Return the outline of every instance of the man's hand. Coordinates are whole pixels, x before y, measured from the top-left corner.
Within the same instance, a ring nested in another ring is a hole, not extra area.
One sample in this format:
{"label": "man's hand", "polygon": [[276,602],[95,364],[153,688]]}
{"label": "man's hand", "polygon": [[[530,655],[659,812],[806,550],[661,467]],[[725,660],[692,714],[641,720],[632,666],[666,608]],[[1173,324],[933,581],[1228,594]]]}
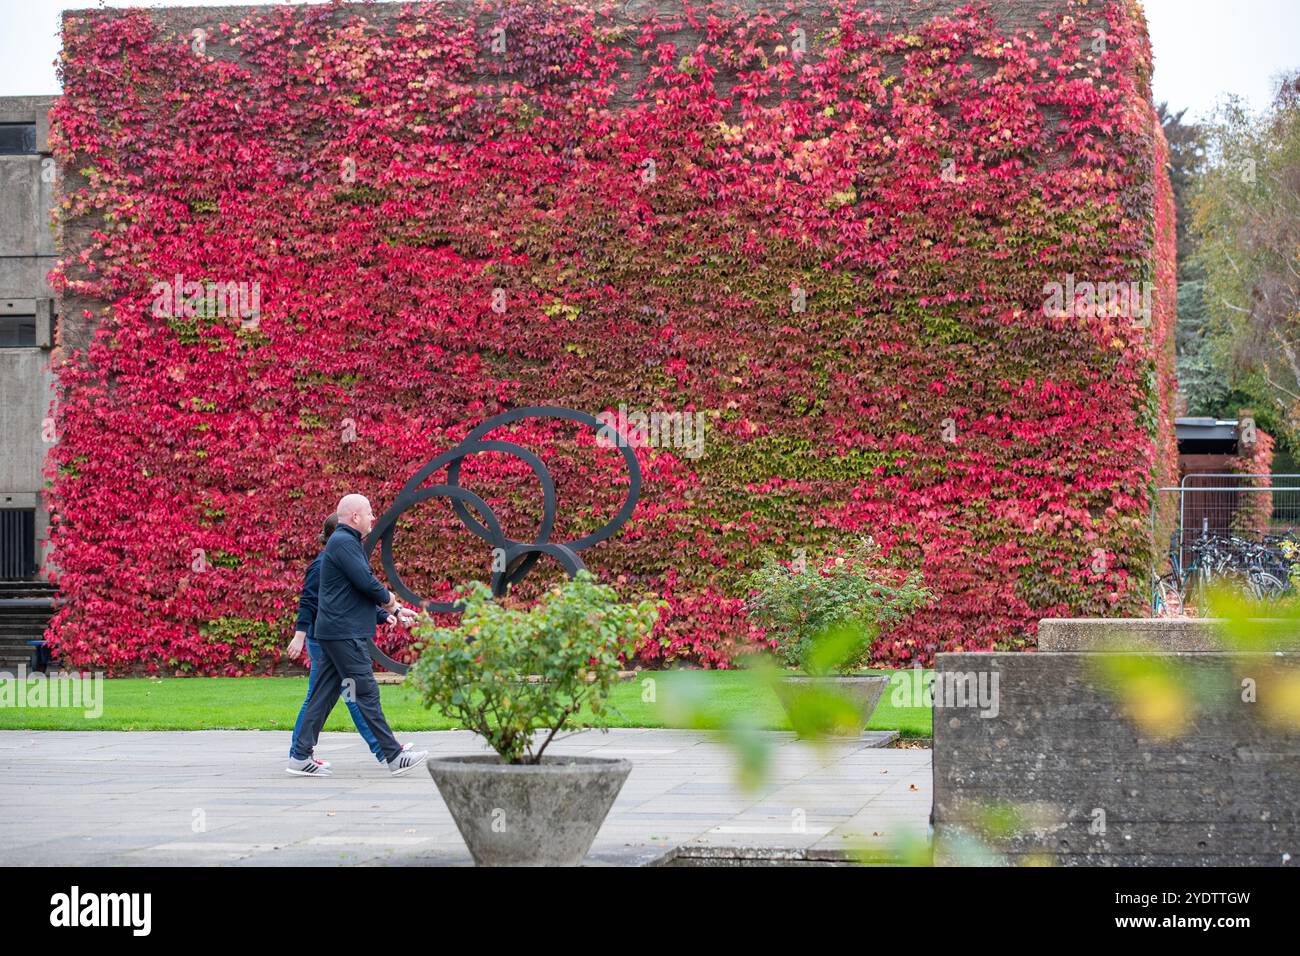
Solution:
{"label": "man's hand", "polygon": [[390,613],[387,617],[386,622],[387,626],[391,627],[396,625],[398,622],[398,617]]}
{"label": "man's hand", "polygon": [[391,613],[396,613],[400,607],[400,603],[396,594],[390,592],[390,598],[387,604],[383,605],[383,609]]}
{"label": "man's hand", "polygon": [[418,614],[414,609],[403,607],[397,611],[397,618],[403,626],[409,627],[417,620]]}
{"label": "man's hand", "polygon": [[295,632],[288,648],[288,656],[292,659],[297,660],[302,656],[305,644],[306,635],[304,631],[299,630]]}

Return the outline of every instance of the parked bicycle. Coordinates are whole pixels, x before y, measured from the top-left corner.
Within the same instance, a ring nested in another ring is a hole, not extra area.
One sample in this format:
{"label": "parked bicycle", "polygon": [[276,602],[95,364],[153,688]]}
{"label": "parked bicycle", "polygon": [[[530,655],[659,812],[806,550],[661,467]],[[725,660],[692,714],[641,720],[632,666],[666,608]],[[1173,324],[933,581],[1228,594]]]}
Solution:
{"label": "parked bicycle", "polygon": [[[1214,535],[1204,532],[1182,550],[1178,546],[1178,532],[1172,534],[1169,553],[1169,570],[1153,582],[1152,615],[1159,617],[1184,616],[1190,606],[1204,608],[1206,592],[1212,587],[1231,587],[1256,600],[1271,600],[1281,597],[1294,589],[1291,579],[1292,553],[1300,555],[1300,542],[1296,539],[1294,529],[1282,534],[1270,534],[1254,540],[1235,535]],[[1185,568],[1180,559],[1184,550],[1191,556]]]}

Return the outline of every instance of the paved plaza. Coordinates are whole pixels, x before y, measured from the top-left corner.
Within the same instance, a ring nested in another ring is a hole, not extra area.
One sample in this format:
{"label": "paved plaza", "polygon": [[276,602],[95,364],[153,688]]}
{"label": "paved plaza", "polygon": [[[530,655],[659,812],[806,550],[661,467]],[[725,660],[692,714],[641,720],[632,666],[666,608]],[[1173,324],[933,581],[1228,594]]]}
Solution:
{"label": "paved plaza", "polygon": [[[323,733],[316,754],[334,765],[332,778],[301,778],[284,773],[289,734],[252,731],[124,732],[2,731],[0,740],[0,865],[470,865],[471,858],[425,767],[395,779],[374,760],[356,733]],[[773,760],[765,785],[751,792],[737,785],[737,756],[710,733],[684,730],[618,729],[576,733],[550,746],[548,753],[631,758],[633,770],[596,839],[587,864],[649,864],[669,858],[676,847],[777,848],[821,853],[862,847],[882,849],[905,832],[926,834],[931,804],[931,751],[881,747],[893,734],[878,733],[817,748],[786,733],[770,732]],[[468,731],[416,733],[409,738],[436,757],[487,752],[480,739]]]}

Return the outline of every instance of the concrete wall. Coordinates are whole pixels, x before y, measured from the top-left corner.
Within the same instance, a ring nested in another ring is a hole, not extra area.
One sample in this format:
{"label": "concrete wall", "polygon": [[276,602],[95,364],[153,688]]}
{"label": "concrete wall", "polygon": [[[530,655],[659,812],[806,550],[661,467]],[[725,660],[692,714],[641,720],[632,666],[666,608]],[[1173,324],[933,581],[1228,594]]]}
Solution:
{"label": "concrete wall", "polygon": [[[1149,655],[1172,669],[1185,695],[1163,700],[1156,690],[1132,698],[1148,718],[1181,715],[1176,736],[1162,736],[1137,722],[1126,701],[1094,668],[1108,653],[943,653],[936,655],[933,762],[935,863],[978,862],[977,852],[991,852],[1014,864],[1034,859],[1055,865],[1174,866],[1300,864],[1300,724],[1294,711],[1300,659],[1296,653],[1206,653]],[[968,695],[966,707],[952,691],[960,677],[964,686],[986,691],[983,700]],[[1257,681],[1257,700],[1243,701],[1243,678]]]}
{"label": "concrete wall", "polygon": [[[1045,619],[1039,622],[1038,652],[1070,652],[1136,650],[1159,652],[1201,652],[1234,650],[1225,645],[1220,636],[1222,620],[1206,618],[1157,618],[1131,619],[1076,618],[1072,619]],[[1262,619],[1251,622],[1259,641],[1254,650],[1288,650],[1300,652],[1300,630],[1294,623],[1281,619]]]}
{"label": "concrete wall", "polygon": [[36,508],[37,560],[43,565],[48,536],[48,515],[40,495],[44,482],[42,468],[52,432],[44,427],[53,397],[54,377],[49,370],[54,320],[54,297],[45,276],[55,263],[56,248],[49,217],[56,186],[48,142],[48,110],[55,97],[0,97],[0,122],[36,122],[37,154],[0,157],[0,314],[35,314],[37,318],[37,347],[0,349],[0,508]]}

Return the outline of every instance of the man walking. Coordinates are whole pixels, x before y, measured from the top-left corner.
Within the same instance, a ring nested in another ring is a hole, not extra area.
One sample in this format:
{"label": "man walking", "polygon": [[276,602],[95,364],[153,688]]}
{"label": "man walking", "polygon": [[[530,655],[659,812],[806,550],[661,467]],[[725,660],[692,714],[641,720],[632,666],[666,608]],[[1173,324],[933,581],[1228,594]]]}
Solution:
{"label": "man walking", "polygon": [[300,733],[295,741],[287,770],[291,773],[326,776],[332,772],[311,759],[320,732],[346,681],[354,689],[356,702],[368,726],[378,742],[392,775],[401,775],[427,760],[428,751],[403,750],[391,731],[382,712],[378,683],[374,676],[368,649],[369,637],[374,634],[376,605],[393,614],[400,608],[397,599],[372,573],[362,547],[362,538],[372,530],[375,519],[369,501],[359,494],[344,495],[337,507],[338,525],[326,544],[321,563],[317,613],[314,636],[324,653],[320,672],[310,690]]}
{"label": "man walking", "polygon": [[[299,609],[294,636],[288,647],[287,656],[291,659],[299,659],[305,650],[311,664],[307,692],[294,725],[289,753],[291,757],[307,712],[307,702],[323,665],[324,652],[314,638],[321,566],[325,546],[338,525],[338,514],[331,514],[325,520],[319,539],[321,549],[307,569],[299,601]],[[345,704],[358,731],[380,763],[386,766],[387,762],[378,741],[370,730],[351,693],[344,695]],[[386,623],[391,626],[399,622],[408,625],[414,620],[414,612],[403,607],[395,616],[377,607],[377,624]],[[315,764],[328,768],[330,764],[311,755]],[[301,775],[315,774],[315,770],[302,770]],[[408,742],[403,745],[404,750],[412,745]]]}

